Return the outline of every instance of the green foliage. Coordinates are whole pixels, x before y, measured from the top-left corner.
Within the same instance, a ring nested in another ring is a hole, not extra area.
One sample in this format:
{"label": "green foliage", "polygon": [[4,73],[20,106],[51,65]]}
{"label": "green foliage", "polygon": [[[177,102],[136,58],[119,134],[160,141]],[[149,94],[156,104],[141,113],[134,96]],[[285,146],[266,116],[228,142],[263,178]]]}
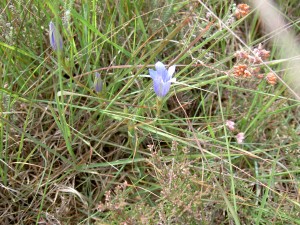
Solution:
{"label": "green foliage", "polygon": [[[271,68],[284,81],[286,72],[293,69],[284,67],[284,63],[290,59],[278,59],[279,48],[269,40],[275,34],[263,32],[257,10],[240,19],[234,18],[236,7],[232,1],[158,1],[114,1],[110,0],[70,1],[5,1],[0,3],[0,72],[1,76],[0,159],[0,224],[271,224],[300,224],[299,203],[300,184],[299,141],[299,102],[288,90],[289,86],[277,80],[277,84],[271,85],[268,76]],[[176,81],[165,98],[158,100],[154,92],[148,69],[153,68],[157,60],[170,65],[176,64]],[[279,1],[278,5],[292,29],[299,35],[297,1]],[[242,50],[251,55],[260,42],[270,53],[270,58],[259,64],[249,63],[249,58],[238,58],[235,53]],[[63,51],[52,52],[48,36],[50,20],[55,23],[63,38],[64,46]],[[95,72],[99,72],[103,81],[103,90],[98,94],[94,89]],[[240,65],[246,65],[252,75],[249,79],[237,77]],[[245,133],[244,144],[238,144],[236,138],[237,133]],[[235,121],[235,127],[232,131],[226,127],[226,120]]]}

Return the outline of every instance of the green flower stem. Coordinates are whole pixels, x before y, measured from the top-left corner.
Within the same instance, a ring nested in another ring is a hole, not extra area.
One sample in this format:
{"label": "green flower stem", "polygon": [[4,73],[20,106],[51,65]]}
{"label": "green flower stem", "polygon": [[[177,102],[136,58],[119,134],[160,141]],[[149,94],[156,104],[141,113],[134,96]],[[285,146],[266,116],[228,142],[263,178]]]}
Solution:
{"label": "green flower stem", "polygon": [[156,100],[157,108],[156,120],[157,119],[158,119],[160,115],[163,104],[163,99],[158,97]]}

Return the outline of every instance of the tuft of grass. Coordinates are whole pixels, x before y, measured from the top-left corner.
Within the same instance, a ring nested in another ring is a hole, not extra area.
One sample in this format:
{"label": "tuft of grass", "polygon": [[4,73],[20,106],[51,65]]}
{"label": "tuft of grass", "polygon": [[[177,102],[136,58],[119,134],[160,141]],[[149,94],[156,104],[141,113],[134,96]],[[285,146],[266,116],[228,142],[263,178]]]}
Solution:
{"label": "tuft of grass", "polygon": [[[300,224],[300,208],[299,111],[300,101],[291,93],[286,81],[286,74],[294,68],[286,67],[286,62],[295,58],[280,58],[280,48],[270,41],[279,33],[265,32],[256,8],[252,8],[248,15],[239,19],[235,17],[238,6],[232,1],[157,1],[95,1],[32,1],[0,1],[0,75],[0,114],[0,224],[7,224]],[[158,60],[169,66],[176,64],[176,81],[165,98],[159,100],[155,95],[148,69],[153,67]],[[278,8],[295,34],[299,36],[297,0],[278,1]],[[48,26],[51,20],[56,26],[64,40],[63,50],[54,52],[49,45]],[[250,60],[260,45],[271,55],[258,63]],[[94,90],[95,72],[100,72],[104,88],[99,93]],[[246,138],[239,145],[235,136],[243,132]],[[233,130],[226,127],[227,119],[236,123]],[[248,56],[238,57],[241,51]],[[280,31],[285,32],[288,27],[282,27]]]}

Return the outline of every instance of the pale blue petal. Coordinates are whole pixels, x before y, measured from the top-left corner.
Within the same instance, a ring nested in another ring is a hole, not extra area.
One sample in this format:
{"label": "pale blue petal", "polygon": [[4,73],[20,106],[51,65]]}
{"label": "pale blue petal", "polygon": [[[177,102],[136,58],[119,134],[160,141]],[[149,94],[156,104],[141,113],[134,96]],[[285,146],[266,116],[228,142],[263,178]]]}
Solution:
{"label": "pale blue petal", "polygon": [[58,45],[59,45],[59,49],[62,50],[63,48],[63,42],[62,38],[60,34],[56,28],[53,22],[51,21],[49,25],[49,34],[50,44],[53,49],[53,50],[57,50],[58,49]]}
{"label": "pale blue petal", "polygon": [[157,96],[159,97],[163,97],[168,93],[170,88],[171,82],[167,82],[165,83],[161,80],[154,80],[153,83],[154,90]]}
{"label": "pale blue petal", "polygon": [[96,80],[97,79],[101,79],[101,77],[100,73],[96,72],[95,75]]}
{"label": "pale blue petal", "polygon": [[163,85],[164,85],[161,79],[155,79],[157,80],[153,80],[153,87],[155,92],[158,97],[163,97],[162,95]]}
{"label": "pale blue petal", "polygon": [[157,71],[152,70],[154,69],[149,69],[150,76],[153,80],[158,78],[157,73]]}
{"label": "pale blue petal", "polygon": [[50,38],[50,44],[53,49],[54,50],[58,49],[57,48],[55,40],[54,34],[52,31]]}
{"label": "pale blue petal", "polygon": [[[55,29],[55,26],[52,21],[50,21],[49,26],[49,36],[51,37],[52,34]],[[51,39],[51,38],[50,37],[50,39]]]}
{"label": "pale blue petal", "polygon": [[155,64],[155,66],[156,70],[159,76],[161,76],[164,81],[165,79],[166,73],[166,69],[164,64],[159,61]]}
{"label": "pale blue petal", "polygon": [[103,82],[99,73],[97,72],[96,71],[94,84],[95,90],[95,91],[99,93],[100,92],[102,91],[103,83]]}
{"label": "pale blue petal", "polygon": [[162,97],[161,98],[166,96],[170,89],[171,83],[173,81],[172,76],[174,74],[175,70],[175,66],[172,66],[167,70],[164,64],[160,62],[157,62],[155,65],[156,71],[151,69],[149,69],[150,76],[153,80],[153,87],[155,92],[158,97]]}
{"label": "pale blue petal", "polygon": [[54,33],[55,27],[52,21],[51,21],[49,25],[49,38],[51,47],[55,50],[56,50],[56,45],[54,37]]}
{"label": "pale blue petal", "polygon": [[60,33],[58,33],[59,37],[58,36],[60,45],[60,50],[64,49],[63,48],[63,41],[61,36]]}
{"label": "pale blue petal", "polygon": [[158,61],[155,65],[156,70],[158,71],[162,71],[166,70],[165,66],[162,62]]}
{"label": "pale blue petal", "polygon": [[169,67],[168,72],[168,78],[171,79],[175,71],[176,67],[174,64],[173,66]]}
{"label": "pale blue petal", "polygon": [[165,83],[164,83],[161,93],[161,97],[162,97],[166,96],[170,89],[171,83],[172,82],[167,82]]}

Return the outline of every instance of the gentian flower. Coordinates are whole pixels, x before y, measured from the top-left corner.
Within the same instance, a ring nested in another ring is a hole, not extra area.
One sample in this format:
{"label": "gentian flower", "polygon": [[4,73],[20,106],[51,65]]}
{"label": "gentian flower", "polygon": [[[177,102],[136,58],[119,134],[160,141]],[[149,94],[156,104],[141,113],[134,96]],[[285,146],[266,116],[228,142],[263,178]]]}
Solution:
{"label": "gentian flower", "polygon": [[94,83],[95,91],[98,93],[102,91],[103,83],[103,82],[99,73],[97,71],[95,74],[95,79]]}
{"label": "gentian flower", "polygon": [[176,78],[172,78],[173,73],[174,75],[175,69],[175,65],[172,66],[167,69],[169,70],[166,69],[164,64],[160,62],[157,62],[155,65],[156,71],[149,69],[149,71],[150,75],[153,80],[153,84],[154,90],[157,96],[160,97],[164,97],[169,91],[171,84],[171,82],[175,82],[176,80]]}
{"label": "gentian flower", "polygon": [[51,21],[49,25],[49,34],[50,44],[54,51],[58,50],[56,49],[62,50],[63,48],[63,41],[61,36],[59,32],[52,21]]}

